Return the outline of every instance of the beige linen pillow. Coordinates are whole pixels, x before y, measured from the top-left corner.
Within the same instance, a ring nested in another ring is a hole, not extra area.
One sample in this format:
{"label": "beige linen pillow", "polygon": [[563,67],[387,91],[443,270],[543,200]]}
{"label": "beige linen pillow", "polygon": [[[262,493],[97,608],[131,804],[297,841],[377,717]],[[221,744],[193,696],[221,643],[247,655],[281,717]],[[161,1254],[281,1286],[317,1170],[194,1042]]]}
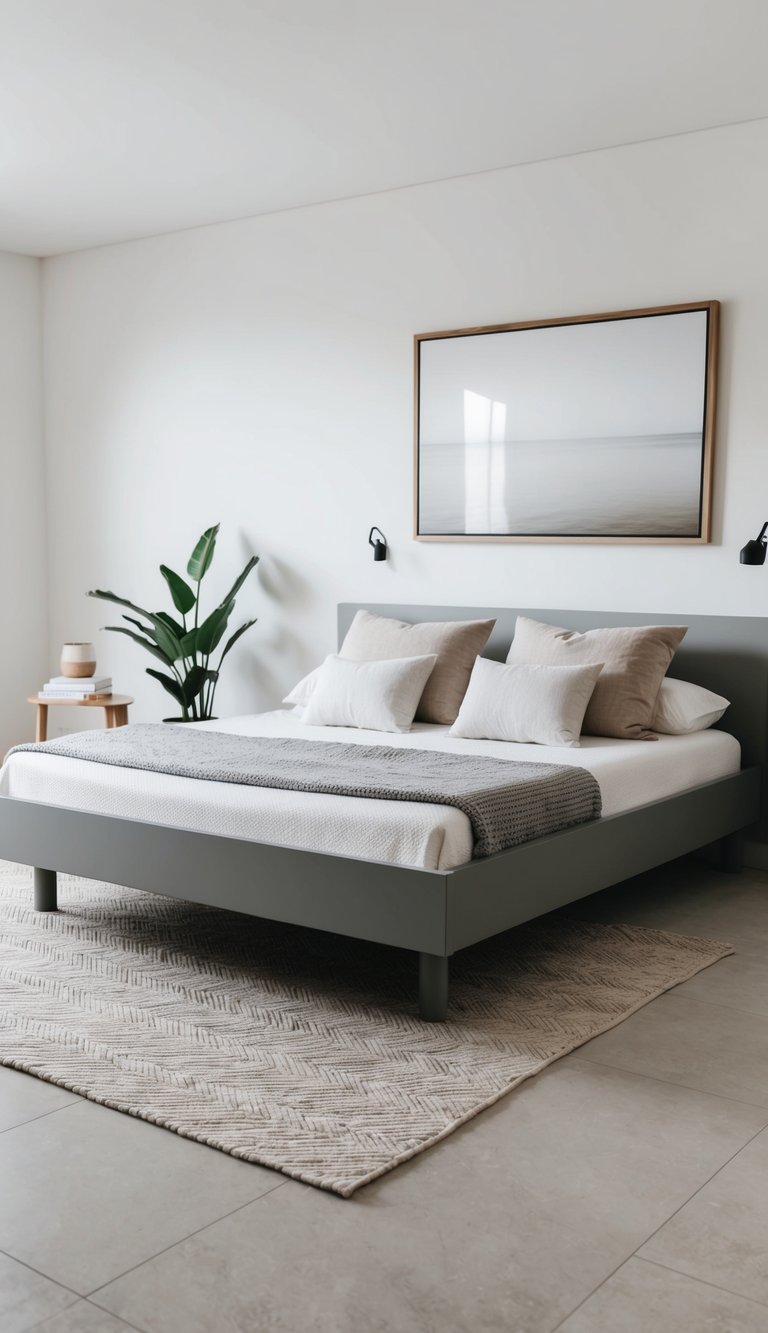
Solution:
{"label": "beige linen pillow", "polygon": [[482,653],[496,620],[463,621],[408,624],[361,610],[356,614],[339,651],[341,657],[358,661],[379,660],[435,654],[437,662],[426,684],[416,712],[416,719],[425,722],[451,724],[456,720],[469,680],[476,657]]}
{"label": "beige linen pillow", "polygon": [[604,664],[587,709],[582,729],[584,733],[618,738],[651,740],[656,739],[651,729],[654,711],[662,680],[677,648],[685,635],[687,627],[654,626],[602,628],[581,633],[518,616],[514,639],[507,657],[507,663],[536,663],[550,665]]}
{"label": "beige linen pillow", "polygon": [[504,664],[478,657],[456,721],[449,732],[451,736],[565,747],[578,747],[583,717],[601,670],[601,665],[563,666],[528,664]]}

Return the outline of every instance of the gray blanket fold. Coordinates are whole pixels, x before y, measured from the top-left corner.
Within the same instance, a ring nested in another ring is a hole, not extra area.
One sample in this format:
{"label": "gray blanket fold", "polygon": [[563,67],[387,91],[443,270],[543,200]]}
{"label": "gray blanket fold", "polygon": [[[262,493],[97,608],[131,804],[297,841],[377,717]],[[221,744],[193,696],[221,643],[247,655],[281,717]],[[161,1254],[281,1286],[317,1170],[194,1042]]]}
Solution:
{"label": "gray blanket fold", "polygon": [[601,796],[597,780],[584,769],[554,764],[503,760],[476,755],[381,746],[241,735],[159,724],[137,724],[108,731],[93,730],[43,743],[18,745],[10,754],[30,751],[190,778],[325,794],[451,805],[470,819],[475,837],[475,856],[482,857],[600,816]]}

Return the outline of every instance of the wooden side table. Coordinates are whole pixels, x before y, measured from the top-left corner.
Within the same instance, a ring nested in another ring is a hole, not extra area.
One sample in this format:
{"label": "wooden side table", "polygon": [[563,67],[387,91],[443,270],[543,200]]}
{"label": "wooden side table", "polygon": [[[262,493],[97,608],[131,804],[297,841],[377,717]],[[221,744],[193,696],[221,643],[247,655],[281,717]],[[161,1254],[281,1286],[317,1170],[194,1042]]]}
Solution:
{"label": "wooden side table", "polygon": [[93,708],[100,708],[104,709],[106,727],[110,729],[128,724],[128,706],[134,702],[133,696],[112,694],[92,699],[54,698],[48,697],[42,698],[38,695],[28,696],[28,702],[37,705],[36,734],[36,742],[43,742],[47,739],[48,719],[48,708],[52,705],[57,707],[66,706]]}

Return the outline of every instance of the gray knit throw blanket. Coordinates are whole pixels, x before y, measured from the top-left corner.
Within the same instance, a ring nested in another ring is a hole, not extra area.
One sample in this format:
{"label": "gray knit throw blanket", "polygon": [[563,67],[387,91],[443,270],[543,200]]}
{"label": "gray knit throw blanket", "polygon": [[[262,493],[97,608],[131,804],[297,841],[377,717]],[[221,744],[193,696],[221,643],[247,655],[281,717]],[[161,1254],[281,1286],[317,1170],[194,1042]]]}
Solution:
{"label": "gray knit throw blanket", "polygon": [[39,744],[21,744],[9,752],[30,751],[196,779],[344,796],[450,805],[462,811],[471,821],[475,840],[474,855],[479,858],[600,816],[602,798],[597,780],[584,769],[556,764],[502,760],[483,756],[381,746],[240,735],[172,725],[138,724],[109,730],[93,730]]}

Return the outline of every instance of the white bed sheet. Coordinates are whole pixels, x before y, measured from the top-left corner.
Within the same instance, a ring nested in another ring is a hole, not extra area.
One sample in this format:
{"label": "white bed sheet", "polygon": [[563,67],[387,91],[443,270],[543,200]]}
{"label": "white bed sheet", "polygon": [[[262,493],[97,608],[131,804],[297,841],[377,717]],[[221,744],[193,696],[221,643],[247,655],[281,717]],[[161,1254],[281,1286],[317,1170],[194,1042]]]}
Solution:
{"label": "white bed sheet", "polygon": [[[471,860],[473,839],[465,814],[449,806],[375,800],[268,789],[178,777],[29,752],[12,755],[0,772],[0,794],[25,799],[271,843],[430,869],[447,869]],[[201,728],[254,736],[279,736],[408,747],[586,767],[601,786],[604,816],[623,812],[740,770],[739,742],[725,732],[710,730],[685,736],[665,736],[654,742],[584,737],[580,748],[568,749],[448,737],[448,727],[417,723],[409,734],[386,734],[349,728],[305,727],[292,711],[283,710],[195,725]]]}

